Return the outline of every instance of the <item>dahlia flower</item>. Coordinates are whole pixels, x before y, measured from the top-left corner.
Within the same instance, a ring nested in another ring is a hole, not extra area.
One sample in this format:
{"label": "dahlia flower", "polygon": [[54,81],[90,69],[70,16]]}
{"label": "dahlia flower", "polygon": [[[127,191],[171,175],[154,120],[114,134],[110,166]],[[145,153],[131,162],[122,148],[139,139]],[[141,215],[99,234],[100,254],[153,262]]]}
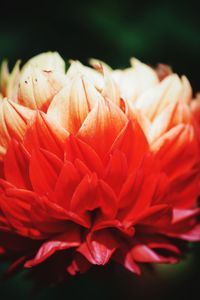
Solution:
{"label": "dahlia flower", "polygon": [[91,60],[92,67],[87,67],[76,61],[72,61],[69,69],[65,72],[65,64],[59,54],[48,52],[32,58],[21,69],[18,61],[10,74],[6,61],[1,67],[0,133],[0,191],[0,252],[3,258],[14,258],[9,271],[18,267],[32,268],[37,265],[45,266],[45,261],[57,260],[56,271],[60,272],[64,270],[73,276],[78,272],[84,272],[94,265],[105,265],[111,260],[121,264],[130,271],[140,274],[140,264],[157,263],[177,263],[183,254],[183,244],[200,240],[200,228],[197,217],[200,212],[196,202],[199,192],[200,150],[198,113],[200,105],[198,101],[192,101],[192,89],[186,77],[180,77],[172,72],[170,68],[162,65],[156,70],[135,59],[131,59],[131,67],[124,70],[113,70],[103,62]]}

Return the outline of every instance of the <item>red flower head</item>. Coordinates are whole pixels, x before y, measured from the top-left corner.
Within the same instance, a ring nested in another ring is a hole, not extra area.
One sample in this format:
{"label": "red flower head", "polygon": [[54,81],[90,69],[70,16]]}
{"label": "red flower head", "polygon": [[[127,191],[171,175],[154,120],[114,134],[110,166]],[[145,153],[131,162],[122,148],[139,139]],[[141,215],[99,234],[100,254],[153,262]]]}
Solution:
{"label": "red flower head", "polygon": [[46,266],[44,261],[62,257],[60,267],[73,275],[77,272],[83,272],[93,265],[105,265],[111,260],[118,262],[134,273],[140,273],[140,263],[176,263],[182,254],[182,241],[200,241],[200,226],[197,221],[199,211],[196,200],[199,194],[199,131],[191,103],[192,93],[190,85],[186,77],[180,78],[170,71],[161,76],[151,68],[133,58],[130,69],[113,71],[103,63],[93,60],[94,69],[82,65],[78,62],[72,62],[66,74],[64,62],[57,53],[46,53],[32,58],[20,71],[18,63],[10,75],[4,62],[1,73],[0,136],[1,175],[0,184],[0,251],[3,255],[16,257],[13,266],[23,263],[26,268],[31,268],[39,264]]}

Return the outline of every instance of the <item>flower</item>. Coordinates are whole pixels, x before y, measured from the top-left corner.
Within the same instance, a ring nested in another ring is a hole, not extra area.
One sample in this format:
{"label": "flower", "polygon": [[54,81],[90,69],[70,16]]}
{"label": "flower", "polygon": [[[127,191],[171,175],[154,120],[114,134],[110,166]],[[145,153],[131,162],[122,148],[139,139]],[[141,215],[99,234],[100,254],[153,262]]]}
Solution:
{"label": "flower", "polygon": [[200,241],[200,226],[197,219],[200,211],[197,205],[197,198],[199,194],[199,128],[197,114],[199,102],[192,103],[192,89],[186,77],[180,78],[164,65],[159,66],[159,70],[155,70],[135,59],[131,59],[131,67],[124,70],[113,70],[105,64],[96,60],[90,60],[94,68],[87,67],[74,60],[66,73],[64,61],[57,53],[48,52],[37,56],[28,61],[20,71],[18,62],[10,74],[5,61],[1,70],[0,138],[1,177],[0,182],[0,253],[5,257],[14,257],[15,261],[10,267],[9,271],[23,264],[27,269],[39,265],[46,267],[44,262],[55,258],[60,274],[63,269],[72,275],[78,272],[84,272],[93,265],[105,265],[111,260],[116,261],[132,272],[140,274],[140,263],[176,263],[183,254],[183,245],[188,241]]}

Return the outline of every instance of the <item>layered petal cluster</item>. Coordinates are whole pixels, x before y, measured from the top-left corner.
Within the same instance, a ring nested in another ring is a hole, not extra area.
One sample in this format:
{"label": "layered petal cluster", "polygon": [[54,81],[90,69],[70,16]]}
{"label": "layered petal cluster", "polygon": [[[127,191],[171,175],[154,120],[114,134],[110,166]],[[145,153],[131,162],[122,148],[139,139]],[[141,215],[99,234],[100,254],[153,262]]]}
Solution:
{"label": "layered petal cluster", "polygon": [[197,205],[197,198],[199,194],[200,150],[198,116],[199,102],[192,102],[192,89],[186,77],[181,78],[162,65],[157,71],[135,59],[131,59],[131,67],[124,70],[113,70],[101,61],[91,60],[93,68],[87,67],[76,61],[71,62],[70,68],[65,72],[65,63],[58,54],[49,52],[37,56],[29,60],[20,70],[18,62],[10,74],[4,61],[1,71],[0,139],[0,253],[5,257],[15,257],[9,271],[21,265],[28,268],[38,265],[44,266],[53,259],[58,261],[59,271],[64,270],[73,275],[79,272],[84,272],[93,265],[105,265],[111,260],[116,261],[132,272],[140,274],[140,263],[176,263],[183,254],[183,245],[188,241],[200,241],[200,226],[197,219],[200,211]]}

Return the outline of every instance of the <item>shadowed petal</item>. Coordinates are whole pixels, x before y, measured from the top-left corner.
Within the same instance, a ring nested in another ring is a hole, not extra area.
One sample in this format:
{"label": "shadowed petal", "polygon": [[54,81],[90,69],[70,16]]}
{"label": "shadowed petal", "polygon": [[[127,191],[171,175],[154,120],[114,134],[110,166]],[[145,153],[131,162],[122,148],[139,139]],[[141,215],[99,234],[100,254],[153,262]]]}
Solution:
{"label": "shadowed petal", "polygon": [[77,251],[81,253],[82,255],[88,259],[90,263],[97,265],[105,265],[109,260],[111,256],[112,256],[118,245],[118,243],[117,242],[109,232],[102,230],[93,233],[87,237],[87,242],[83,244],[79,247]]}
{"label": "shadowed petal", "polygon": [[133,247],[132,251],[131,249],[131,254],[133,257],[135,261],[145,263],[175,263],[177,262],[177,258],[173,256],[165,257],[158,254],[153,250],[148,247],[148,246],[140,244]]}
{"label": "shadowed petal", "polygon": [[69,227],[64,234],[55,237],[42,244],[35,257],[25,263],[25,267],[29,268],[39,264],[51,256],[56,252],[61,250],[65,250],[70,248],[77,247],[80,245],[80,231],[78,227],[71,225]]}

